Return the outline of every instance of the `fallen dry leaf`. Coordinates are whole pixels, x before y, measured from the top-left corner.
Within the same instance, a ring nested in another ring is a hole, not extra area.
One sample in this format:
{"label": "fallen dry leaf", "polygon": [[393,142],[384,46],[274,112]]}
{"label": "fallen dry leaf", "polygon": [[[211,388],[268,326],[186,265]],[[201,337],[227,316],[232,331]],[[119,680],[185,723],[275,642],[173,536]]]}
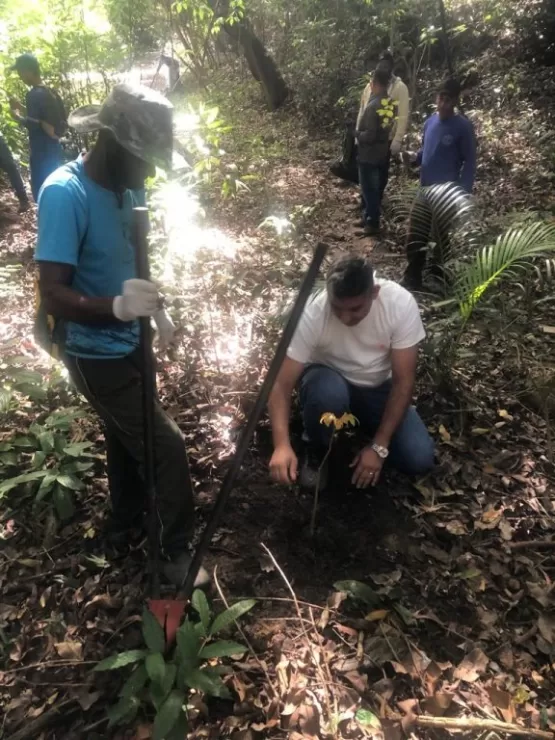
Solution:
{"label": "fallen dry leaf", "polygon": [[365,620],[370,621],[368,622],[380,621],[384,619],[388,616],[390,610],[382,609],[378,609],[380,610],[375,610],[366,615]]}
{"label": "fallen dry leaf", "polygon": [[466,528],[460,520],[456,519],[450,521],[445,525],[445,529],[451,534],[459,536],[465,535],[468,533]]}
{"label": "fallen dry leaf", "polygon": [[538,617],[538,628],[542,637],[551,645],[553,644],[555,633],[555,613],[551,613],[545,612]]}
{"label": "fallen dry leaf", "polygon": [[101,696],[101,692],[97,691],[89,692],[85,690],[80,692],[76,696],[77,700],[81,707],[85,712],[89,710],[93,705]]}
{"label": "fallen dry leaf", "polygon": [[501,709],[508,709],[511,703],[511,693],[502,690],[495,686],[491,686],[486,689],[492,703],[496,708]]}
{"label": "fallen dry leaf", "polygon": [[82,653],[83,647],[81,643],[77,641],[66,641],[64,642],[56,643],[54,646],[57,653],[61,658],[69,660],[74,660],[78,661],[82,660]]}
{"label": "fallen dry leaf", "polygon": [[508,541],[512,540],[514,530],[509,521],[503,517],[499,523],[499,529],[503,540]]}
{"label": "fallen dry leaf", "polygon": [[447,443],[451,442],[451,436],[445,426],[441,424],[439,427],[438,431],[440,435],[443,442]]}
{"label": "fallen dry leaf", "polygon": [[540,584],[527,582],[526,585],[531,596],[545,608],[555,605],[555,597],[553,593],[554,588],[554,584]]}
{"label": "fallen dry leaf", "polygon": [[434,716],[443,716],[452,703],[455,694],[444,692],[437,692],[432,696],[427,698],[422,701],[422,705],[425,711]]}
{"label": "fallen dry leaf", "polygon": [[503,515],[503,508],[498,509],[493,506],[489,506],[483,513],[479,521],[477,521],[475,525],[477,529],[485,530],[494,529],[497,527]]}
{"label": "fallen dry leaf", "polygon": [[489,662],[489,658],[485,655],[481,649],[475,647],[463,660],[455,669],[454,674],[455,678],[471,683],[475,682],[485,671]]}
{"label": "fallen dry leaf", "polygon": [[514,657],[512,649],[508,646],[504,646],[500,651],[498,655],[498,659],[502,666],[507,670],[512,670],[514,666]]}

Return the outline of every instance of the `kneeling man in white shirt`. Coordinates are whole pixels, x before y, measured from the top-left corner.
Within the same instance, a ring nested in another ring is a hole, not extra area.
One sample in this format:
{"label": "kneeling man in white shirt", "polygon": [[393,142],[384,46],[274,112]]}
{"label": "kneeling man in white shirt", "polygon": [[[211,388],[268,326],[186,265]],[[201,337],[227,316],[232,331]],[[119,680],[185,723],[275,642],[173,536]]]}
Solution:
{"label": "kneeling man in white shirt", "polygon": [[[353,484],[360,488],[376,485],[386,459],[401,472],[419,476],[434,466],[434,444],[412,402],[419,344],[424,338],[425,333],[416,301],[408,291],[393,281],[376,279],[368,259],[351,255],[340,258],[330,269],[326,281],[326,289],[310,301],[304,311],[270,396],[268,404],[273,436],[274,450],[270,463],[271,476],[278,482],[290,484],[297,480],[299,463],[290,441],[289,422],[292,394],[298,383],[307,451],[300,472],[300,484],[307,487],[315,487],[319,469],[325,456],[333,429],[321,423],[322,415],[329,411],[339,418],[345,413],[352,413],[371,440],[351,462]],[[319,487],[325,487],[326,473],[322,470]]]}

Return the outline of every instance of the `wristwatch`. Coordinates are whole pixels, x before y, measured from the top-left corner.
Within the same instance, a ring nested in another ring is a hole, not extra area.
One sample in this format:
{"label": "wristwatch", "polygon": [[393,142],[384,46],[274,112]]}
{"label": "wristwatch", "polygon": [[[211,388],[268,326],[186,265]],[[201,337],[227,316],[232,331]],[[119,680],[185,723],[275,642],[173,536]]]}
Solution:
{"label": "wristwatch", "polygon": [[389,453],[389,452],[388,448],[380,445],[374,442],[371,446],[371,449],[375,451],[382,460],[384,460],[388,457]]}

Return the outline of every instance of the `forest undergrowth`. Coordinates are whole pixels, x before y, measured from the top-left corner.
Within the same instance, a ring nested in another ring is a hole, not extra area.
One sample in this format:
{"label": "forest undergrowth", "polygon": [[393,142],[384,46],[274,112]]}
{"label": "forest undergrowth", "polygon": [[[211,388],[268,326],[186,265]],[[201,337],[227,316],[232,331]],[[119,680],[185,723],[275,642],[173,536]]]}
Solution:
{"label": "forest undergrowth", "polygon": [[[509,279],[474,315],[448,364],[437,347],[438,295],[425,294],[420,303],[428,333],[419,368],[418,406],[437,443],[438,465],[432,474],[415,482],[389,471],[376,490],[360,493],[339,472],[320,504],[316,536],[307,536],[312,497],[269,483],[270,434],[262,422],[207,560],[220,586],[211,593],[217,610],[225,599],[257,598],[256,608],[240,622],[251,648],[241,660],[227,661],[230,699],[192,700],[189,737],[246,740],[275,737],[301,738],[435,736],[450,721],[480,720],[482,732],[496,732],[496,721],[519,725],[532,737],[555,738],[553,665],[555,661],[554,518],[551,378],[553,365],[552,287],[541,273],[530,290]],[[32,341],[34,216],[12,217],[4,191],[0,229],[1,380],[0,493],[4,505],[0,523],[0,699],[3,737],[106,738],[106,712],[121,684],[120,674],[92,672],[95,664],[112,653],[141,647],[140,617],[146,586],[144,548],[113,561],[101,537],[107,504],[100,428],[57,367],[38,353]],[[164,403],[185,433],[197,498],[199,528],[209,512],[235,442],[269,362],[288,305],[318,240],[329,243],[331,257],[354,250],[370,254],[378,274],[398,280],[403,272],[403,227],[386,207],[386,235],[378,245],[358,236],[355,226],[357,192],[333,179],[327,168],[339,149],[337,131],[305,132],[293,105],[271,115],[260,110],[255,86],[243,85],[242,94],[215,94],[223,116],[233,125],[222,144],[247,178],[235,199],[195,196],[186,188],[162,185],[154,217],[157,273],[164,279],[171,312],[179,319],[180,339],[173,355],[159,358],[159,386]],[[479,162],[476,198],[484,231],[495,234],[534,210],[552,219],[552,75],[492,60],[482,57],[479,85],[464,104],[479,133]],[[116,731],[113,737],[151,738],[150,718],[140,714],[132,729]],[[388,192],[391,199],[410,176],[395,164]],[[31,476],[45,464],[57,473],[48,492],[43,478]],[[9,480],[28,473],[25,488],[10,490]],[[417,145],[418,115],[414,116],[411,138]],[[28,732],[45,717],[45,729]]]}

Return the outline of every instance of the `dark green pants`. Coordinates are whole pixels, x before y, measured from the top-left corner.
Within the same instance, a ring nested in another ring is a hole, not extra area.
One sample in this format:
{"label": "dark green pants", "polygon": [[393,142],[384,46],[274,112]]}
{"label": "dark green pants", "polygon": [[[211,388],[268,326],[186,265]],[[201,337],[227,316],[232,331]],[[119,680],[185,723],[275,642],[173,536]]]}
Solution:
{"label": "dark green pants", "polygon": [[[140,525],[148,505],[142,473],[143,465],[143,434],[142,389],[139,352],[135,351],[124,359],[104,360],[88,359],[66,356],[65,362],[72,379],[80,392],[86,397],[103,421],[105,428],[107,471],[115,526],[123,528]],[[160,527],[162,548],[165,555],[171,557],[185,549],[192,533],[194,522],[194,508],[185,442],[179,429],[156,400],[155,411],[155,449],[157,505]]]}

